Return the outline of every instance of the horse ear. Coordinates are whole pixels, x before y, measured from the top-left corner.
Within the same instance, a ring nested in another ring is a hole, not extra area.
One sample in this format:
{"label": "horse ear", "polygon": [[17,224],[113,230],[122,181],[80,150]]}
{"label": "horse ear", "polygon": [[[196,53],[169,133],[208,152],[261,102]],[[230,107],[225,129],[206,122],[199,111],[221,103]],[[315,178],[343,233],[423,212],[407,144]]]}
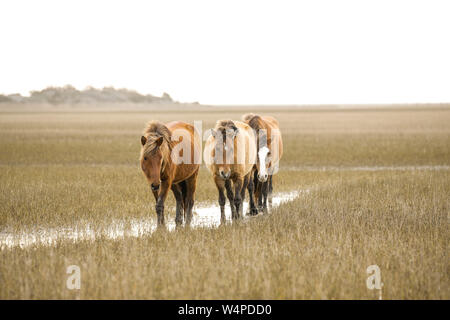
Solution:
{"label": "horse ear", "polygon": [[147,138],[145,136],[141,136],[141,143],[143,147],[146,143],[147,142]]}
{"label": "horse ear", "polygon": [[163,137],[162,136],[160,137],[156,140],[156,144],[157,146],[161,146],[161,145],[163,142]]}
{"label": "horse ear", "polygon": [[213,129],[210,129],[210,134],[214,137],[215,137],[217,132]]}

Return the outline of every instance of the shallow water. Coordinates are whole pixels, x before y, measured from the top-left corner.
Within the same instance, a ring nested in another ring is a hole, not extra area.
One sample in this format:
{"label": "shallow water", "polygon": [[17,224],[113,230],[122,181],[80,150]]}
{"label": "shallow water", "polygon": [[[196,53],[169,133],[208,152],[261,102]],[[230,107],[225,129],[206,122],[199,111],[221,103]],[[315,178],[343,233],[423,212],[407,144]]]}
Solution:
{"label": "shallow water", "polygon": [[[88,241],[94,241],[99,238],[114,239],[119,239],[127,237],[139,237],[151,234],[156,230],[156,216],[147,218],[124,220],[113,220],[113,222],[105,226],[98,226],[94,229],[88,222],[84,225],[80,226],[57,228],[36,228],[20,232],[21,233],[4,232],[0,233],[0,249],[17,247],[24,248],[34,245],[51,246],[63,241],[69,242]],[[217,203],[199,203],[194,208],[193,220],[190,225],[194,228],[202,227],[213,228],[220,226],[220,209]],[[303,193],[308,193],[310,190],[303,190],[277,194],[273,197],[272,204],[272,209],[295,199]],[[173,231],[175,228],[175,223],[173,218],[166,222],[168,231]],[[226,217],[227,221],[231,221],[231,210],[228,204],[226,206]],[[244,213],[248,211],[248,202],[244,202]],[[249,217],[245,215],[245,220]]]}
{"label": "shallow water", "polygon": [[[150,217],[146,218],[125,220],[117,219],[106,225],[95,226],[95,228],[88,223],[72,226],[57,228],[35,228],[18,232],[0,232],[0,249],[19,247],[23,248],[34,245],[50,246],[55,245],[61,241],[71,242],[84,241],[94,241],[99,238],[114,239],[119,239],[127,237],[139,237],[150,234],[156,230],[156,217],[154,214]],[[281,170],[304,171],[387,171],[442,170],[450,170],[450,166],[446,165],[425,165],[423,166],[351,166],[347,167],[331,166],[310,166],[282,167]],[[214,228],[220,225],[220,210],[216,202],[208,203],[197,203],[194,208],[193,220],[191,224],[193,228],[201,227]],[[311,191],[309,190],[294,191],[285,193],[279,193],[274,196],[272,207],[274,208],[286,202],[291,201],[303,194]],[[175,225],[173,217],[170,219],[166,219],[167,230],[171,231],[175,229]],[[227,221],[231,221],[231,211],[228,203],[226,206],[226,215]],[[244,201],[244,212],[248,211],[248,203]],[[245,219],[250,218],[245,215]]]}

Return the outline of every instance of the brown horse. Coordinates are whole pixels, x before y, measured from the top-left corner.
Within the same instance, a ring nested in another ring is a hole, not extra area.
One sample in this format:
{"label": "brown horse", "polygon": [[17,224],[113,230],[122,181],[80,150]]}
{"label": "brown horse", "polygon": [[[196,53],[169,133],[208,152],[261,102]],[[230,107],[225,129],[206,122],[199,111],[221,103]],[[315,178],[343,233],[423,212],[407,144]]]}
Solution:
{"label": "brown horse", "polygon": [[176,216],[175,221],[177,226],[181,225],[183,221],[183,212],[185,219],[186,225],[189,226],[192,218],[192,211],[194,203],[194,196],[201,157],[201,142],[192,125],[178,121],[171,122],[166,124],[156,121],[150,121],[147,125],[141,138],[141,146],[140,162],[142,170],[150,185],[156,202],[156,208],[158,227],[164,225],[164,203],[168,194],[169,189],[171,189],[176,199]]}
{"label": "brown horse", "polygon": [[219,203],[221,211],[221,222],[225,223],[225,190],[226,190],[232,213],[232,220],[243,217],[243,201],[245,197],[245,191],[248,183],[251,178],[252,169],[256,162],[256,141],[252,129],[246,124],[240,121],[224,120],[219,120],[216,124],[215,128],[211,130],[211,134],[206,142],[204,152],[204,159],[207,167],[211,173],[219,193]]}
{"label": "brown horse", "polygon": [[[250,113],[243,116],[242,119],[246,123],[255,131],[255,135],[257,140],[258,156],[257,165],[256,163],[253,181],[255,185],[255,196],[257,200],[259,210],[267,211],[267,199],[270,206],[272,203],[273,181],[273,174],[277,172],[279,167],[279,162],[283,153],[283,143],[278,121],[274,118],[270,116],[261,116]],[[252,194],[253,187],[249,182],[249,193]],[[250,211],[253,215],[255,212]]]}

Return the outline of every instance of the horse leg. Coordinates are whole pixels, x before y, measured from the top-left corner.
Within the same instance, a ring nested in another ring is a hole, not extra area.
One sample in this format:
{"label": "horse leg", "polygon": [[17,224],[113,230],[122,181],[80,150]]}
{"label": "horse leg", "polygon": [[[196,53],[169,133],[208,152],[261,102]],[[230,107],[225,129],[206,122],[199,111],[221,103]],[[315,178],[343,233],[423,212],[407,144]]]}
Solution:
{"label": "horse leg", "polygon": [[156,191],[152,190],[152,193],[155,199],[155,206],[157,204],[158,200],[158,195],[159,195],[158,191]]}
{"label": "horse leg", "polygon": [[214,179],[216,186],[218,190],[219,195],[219,199],[218,199],[220,207],[221,213],[221,224],[223,224],[226,222],[225,211],[225,205],[226,201],[225,194],[225,185],[224,180],[219,177],[216,176]]}
{"label": "horse leg", "polygon": [[249,214],[252,215],[257,215],[258,213],[258,211],[255,204],[254,197],[254,189],[255,185],[253,177],[253,173],[254,172],[250,173],[249,179],[247,187],[249,195]]}
{"label": "horse leg", "polygon": [[179,184],[182,195],[183,209],[182,213],[183,215],[184,221],[186,221],[186,209],[187,205],[186,196],[186,183],[185,181],[181,181]]}
{"label": "horse leg", "polygon": [[185,191],[185,210],[186,222],[186,226],[190,226],[192,218],[192,212],[194,204],[194,197],[196,188],[196,184],[198,175],[198,168],[197,171],[189,178],[185,181],[186,186]]}
{"label": "horse leg", "polygon": [[258,211],[263,211],[263,183],[258,180],[256,182],[256,186],[255,197],[257,201]]}
{"label": "horse leg", "polygon": [[272,199],[273,187],[272,183],[273,179],[273,175],[269,175],[269,179],[268,194],[268,199],[269,207],[271,210],[272,206]]}
{"label": "horse leg", "polygon": [[173,193],[176,200],[176,215],[175,222],[177,227],[181,225],[182,225],[183,220],[182,213],[184,208],[183,199],[182,189],[180,185],[176,184],[172,184],[171,188]]}
{"label": "horse leg", "polygon": [[254,172],[254,176],[253,181],[254,191],[255,203],[257,204],[259,203],[258,198],[259,194],[258,183],[259,181],[257,176],[258,174],[258,172],[255,168]]}
{"label": "horse leg", "polygon": [[251,173],[251,172],[245,176],[244,179],[242,187],[240,192],[241,198],[241,203],[240,210],[239,214],[242,219],[243,215],[243,204],[245,200],[245,192],[247,188],[250,179]]}
{"label": "horse leg", "polygon": [[241,190],[242,190],[244,182],[242,177],[237,177],[233,179],[234,189],[234,194],[235,214],[237,219],[241,218],[242,206]]}
{"label": "horse leg", "polygon": [[161,182],[160,186],[160,190],[156,203],[156,211],[157,215],[158,227],[164,226],[164,205],[166,198],[167,197],[169,188],[171,184],[166,180],[165,180]]}
{"label": "horse leg", "polygon": [[234,198],[235,198],[235,196],[232,189],[231,182],[228,178],[226,181],[225,179],[225,186],[227,194],[227,197],[229,201],[232,214],[232,219],[235,219],[237,215]]}
{"label": "horse leg", "polygon": [[263,211],[266,213],[267,212],[267,208],[268,192],[269,181],[265,181],[267,182],[262,183],[262,197],[263,199],[262,203],[263,207]]}

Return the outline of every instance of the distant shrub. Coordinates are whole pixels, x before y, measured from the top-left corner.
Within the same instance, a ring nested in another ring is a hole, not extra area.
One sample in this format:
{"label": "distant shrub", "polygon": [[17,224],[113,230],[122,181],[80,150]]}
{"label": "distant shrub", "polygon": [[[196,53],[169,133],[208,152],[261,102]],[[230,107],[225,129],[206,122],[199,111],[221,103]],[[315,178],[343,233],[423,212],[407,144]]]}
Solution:
{"label": "distant shrub", "polygon": [[0,103],[6,102],[10,102],[12,101],[8,96],[2,95],[0,93]]}
{"label": "distant shrub", "polygon": [[81,103],[85,104],[94,103],[115,103],[119,102],[126,103],[176,103],[170,96],[169,94],[165,93],[160,97],[149,95],[143,95],[133,90],[123,89],[118,89],[111,87],[105,87],[101,89],[90,87],[80,91],[70,85],[67,85],[63,87],[48,87],[39,91],[30,91],[30,97],[24,97],[19,94],[9,95],[0,95],[0,103],[5,102],[21,102],[38,103],[61,104],[76,104]]}

